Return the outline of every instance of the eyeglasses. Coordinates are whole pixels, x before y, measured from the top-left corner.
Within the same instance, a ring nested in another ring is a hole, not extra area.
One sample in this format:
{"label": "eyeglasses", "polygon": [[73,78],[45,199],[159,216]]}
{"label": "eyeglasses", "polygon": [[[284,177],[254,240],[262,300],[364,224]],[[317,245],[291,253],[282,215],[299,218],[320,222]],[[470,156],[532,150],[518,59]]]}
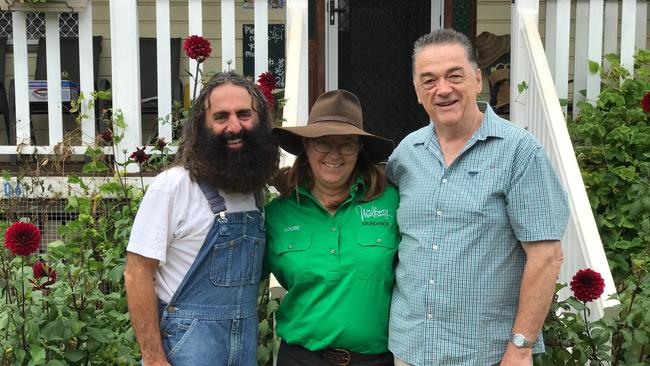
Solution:
{"label": "eyeglasses", "polygon": [[356,141],[348,141],[337,144],[333,144],[329,141],[324,139],[315,139],[311,140],[312,147],[313,145],[314,150],[320,153],[328,153],[332,151],[336,147],[341,155],[351,155],[355,154],[358,150],[360,146],[360,142]]}

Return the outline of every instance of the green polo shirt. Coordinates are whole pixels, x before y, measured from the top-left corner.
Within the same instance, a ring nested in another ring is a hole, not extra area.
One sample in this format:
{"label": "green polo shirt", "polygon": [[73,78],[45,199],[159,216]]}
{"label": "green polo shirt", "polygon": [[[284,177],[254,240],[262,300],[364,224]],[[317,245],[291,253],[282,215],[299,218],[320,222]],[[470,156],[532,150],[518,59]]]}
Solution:
{"label": "green polo shirt", "polygon": [[274,199],[266,208],[267,247],[266,254],[266,266],[276,277],[287,292],[276,314],[277,332],[287,343],[299,345],[311,350],[330,348],[342,348],[361,353],[374,354],[387,352],[388,318],[394,278],[393,267],[399,239],[399,233],[395,218],[400,196],[392,185],[379,197],[369,202],[358,202],[366,187],[360,179],[350,189],[351,196],[339,208],[334,215],[330,215],[305,187],[300,187],[296,196]]}

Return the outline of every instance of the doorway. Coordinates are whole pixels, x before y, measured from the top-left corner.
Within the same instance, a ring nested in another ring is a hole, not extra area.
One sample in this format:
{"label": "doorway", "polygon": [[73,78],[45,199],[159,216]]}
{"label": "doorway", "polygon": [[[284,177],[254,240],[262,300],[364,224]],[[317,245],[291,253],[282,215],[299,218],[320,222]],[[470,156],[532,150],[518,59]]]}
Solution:
{"label": "doorway", "polygon": [[[475,24],[475,15],[469,17],[459,13],[458,4],[463,3],[475,9],[476,0],[455,1],[451,3],[447,0],[310,0],[310,105],[324,90],[345,89],[357,95],[362,104],[365,128],[368,132],[392,139],[397,144],[409,133],[429,123],[429,119],[422,107],[418,104],[412,82],[411,54],[414,41],[422,35],[442,27],[456,27],[453,21],[456,12],[468,24]],[[468,35],[472,38],[471,30]]]}

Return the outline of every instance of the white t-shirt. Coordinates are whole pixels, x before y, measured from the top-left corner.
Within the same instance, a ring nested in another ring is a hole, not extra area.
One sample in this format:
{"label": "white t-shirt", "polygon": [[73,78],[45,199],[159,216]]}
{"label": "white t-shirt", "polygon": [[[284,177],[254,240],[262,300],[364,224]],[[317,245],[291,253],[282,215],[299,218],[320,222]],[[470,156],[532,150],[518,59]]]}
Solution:
{"label": "white t-shirt", "polygon": [[[162,301],[169,302],[197,255],[214,221],[214,216],[204,195],[198,184],[192,182],[186,169],[179,167],[173,167],[159,174],[148,188],[139,208],[132,228],[127,251],[158,260],[160,262],[155,274],[155,282],[157,295]],[[235,212],[256,210],[254,194],[227,194],[220,191],[220,195],[224,198],[228,212]]]}

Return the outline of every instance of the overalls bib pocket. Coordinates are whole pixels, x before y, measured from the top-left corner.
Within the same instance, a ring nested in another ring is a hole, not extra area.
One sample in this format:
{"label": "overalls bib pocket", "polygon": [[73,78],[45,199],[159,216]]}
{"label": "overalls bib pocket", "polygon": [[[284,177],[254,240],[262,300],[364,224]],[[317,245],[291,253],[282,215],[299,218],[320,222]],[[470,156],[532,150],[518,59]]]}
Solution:
{"label": "overalls bib pocket", "polygon": [[214,286],[237,286],[254,284],[259,282],[261,274],[261,270],[265,246],[265,240],[260,238],[245,235],[238,238],[224,242],[217,243],[212,247],[210,270],[210,280]]}

